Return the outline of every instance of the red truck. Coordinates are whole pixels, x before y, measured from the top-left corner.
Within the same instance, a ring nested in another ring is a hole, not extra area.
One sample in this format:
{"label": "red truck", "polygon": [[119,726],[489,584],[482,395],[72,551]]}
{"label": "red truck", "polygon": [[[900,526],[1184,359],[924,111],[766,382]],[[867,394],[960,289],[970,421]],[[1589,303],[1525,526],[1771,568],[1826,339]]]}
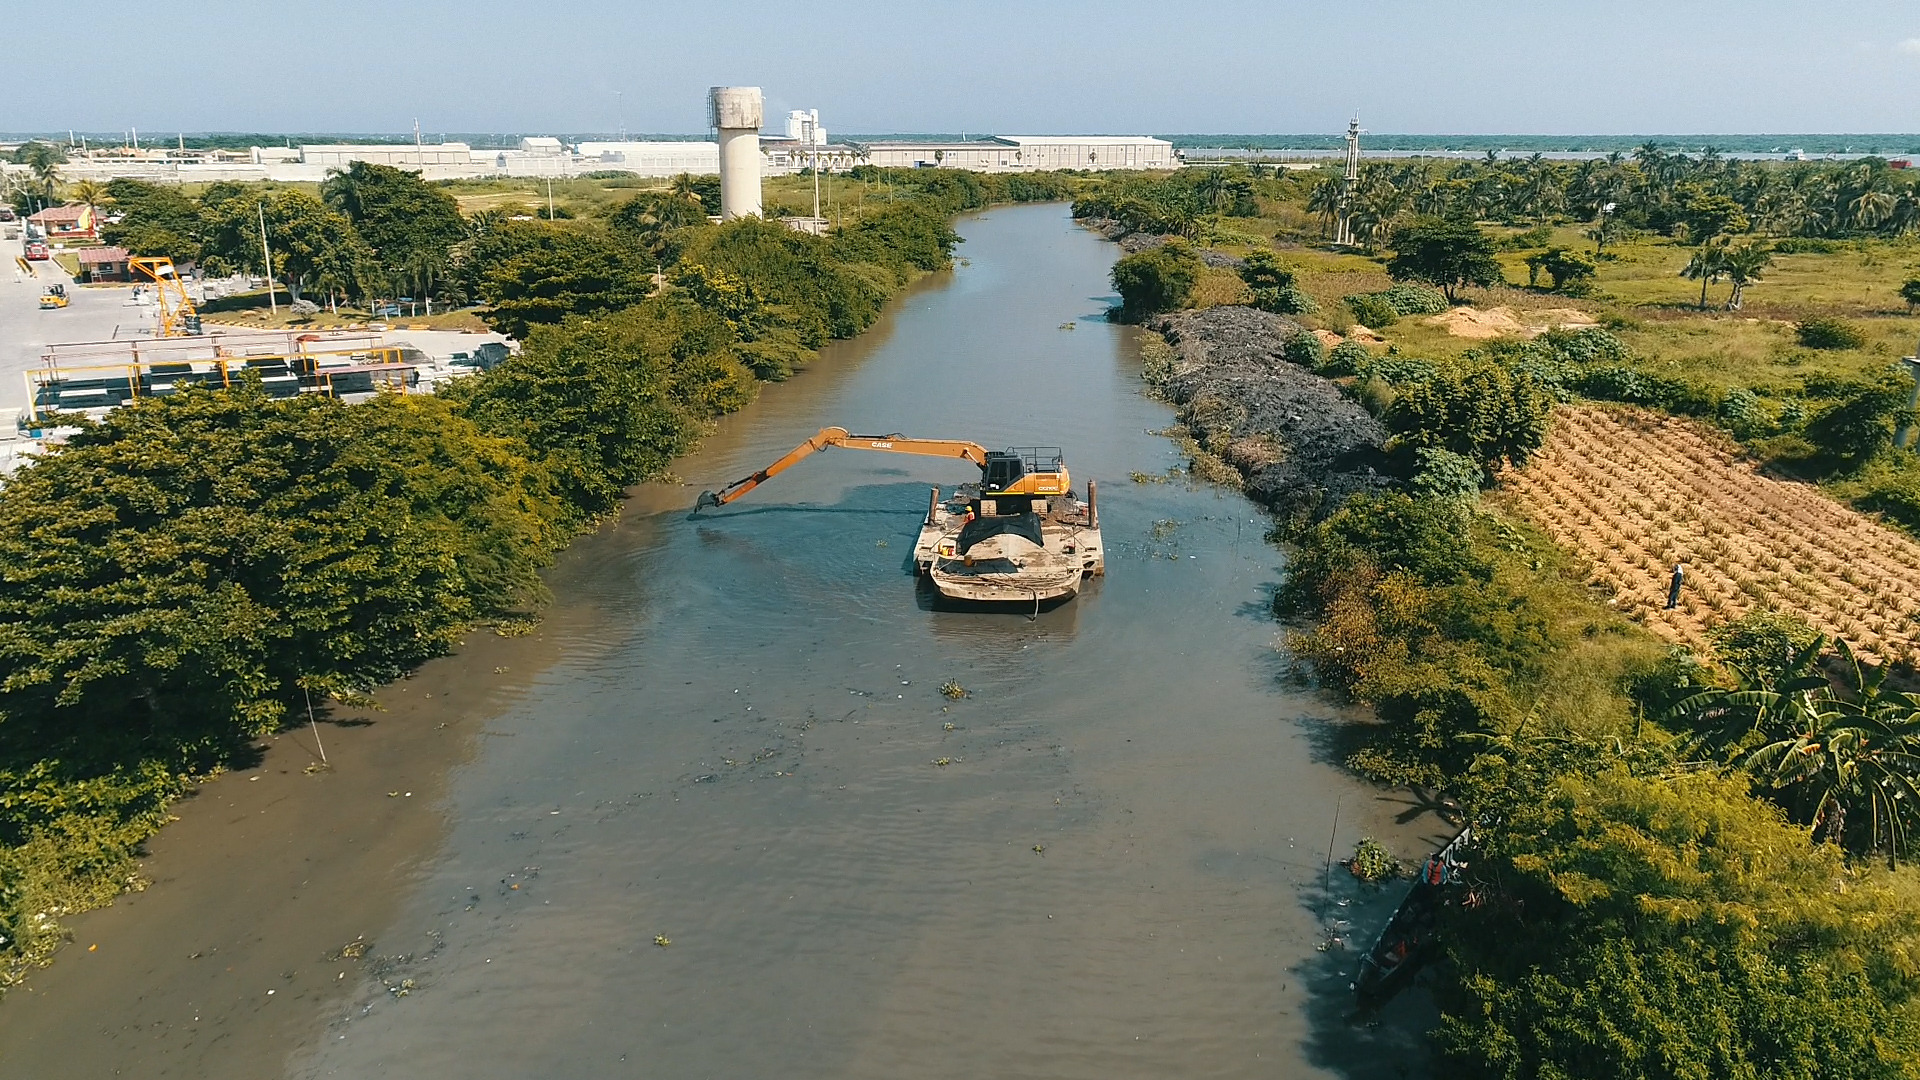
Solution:
{"label": "red truck", "polygon": [[41,242],[30,242],[25,245],[25,259],[32,261],[45,261],[50,259],[50,253],[46,244]]}

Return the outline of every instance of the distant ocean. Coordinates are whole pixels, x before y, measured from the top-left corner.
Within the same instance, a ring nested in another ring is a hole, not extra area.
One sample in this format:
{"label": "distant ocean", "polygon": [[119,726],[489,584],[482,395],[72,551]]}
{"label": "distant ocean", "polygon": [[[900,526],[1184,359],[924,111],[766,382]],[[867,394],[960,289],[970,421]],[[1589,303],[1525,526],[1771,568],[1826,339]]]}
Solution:
{"label": "distant ocean", "polygon": [[[1727,156],[1776,157],[1798,150],[1810,157],[1877,155],[1894,156],[1920,155],[1920,134],[1885,133],[1542,135],[1498,134],[1402,134],[1365,132],[1362,137],[1363,152],[1371,156],[1447,155],[1476,157],[1492,150],[1507,156],[1534,154],[1579,157],[1631,152],[1649,141],[1668,151],[1696,154],[1711,146]],[[1216,150],[1316,157],[1344,149],[1343,132],[1285,134],[1197,133],[1158,135],[1184,150]],[[187,143],[236,146],[310,142],[401,143],[413,141],[413,133],[272,133],[186,132]],[[835,142],[944,141],[984,137],[982,132],[906,133],[835,133]],[[452,133],[426,133],[428,141],[462,141],[478,148],[515,147],[522,133]],[[707,138],[705,134],[541,132],[523,134],[554,135],[569,143],[591,139],[682,140]],[[35,137],[67,142],[69,132],[0,132],[0,142],[16,142]],[[92,145],[116,145],[127,137],[123,132],[78,132]],[[182,137],[176,132],[142,132],[142,145],[166,145]]]}
{"label": "distant ocean", "polygon": [[[1362,149],[1374,151],[1484,153],[1491,150],[1512,153],[1576,153],[1585,154],[1628,153],[1651,141],[1669,152],[1698,153],[1711,146],[1725,154],[1770,155],[1802,150],[1809,156],[1842,155],[1920,155],[1920,134],[1779,134],[1501,135],[1424,135],[1362,133]],[[1179,148],[1230,148],[1283,151],[1343,150],[1345,133],[1265,135],[1225,134],[1187,134],[1161,135]]]}

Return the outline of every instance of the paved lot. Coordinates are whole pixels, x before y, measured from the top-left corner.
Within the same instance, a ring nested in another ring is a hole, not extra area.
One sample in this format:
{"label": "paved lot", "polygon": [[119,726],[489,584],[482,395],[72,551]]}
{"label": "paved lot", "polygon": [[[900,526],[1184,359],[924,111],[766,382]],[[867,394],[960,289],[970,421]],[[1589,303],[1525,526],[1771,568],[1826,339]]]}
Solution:
{"label": "paved lot", "polygon": [[[14,260],[24,252],[21,240],[0,240],[0,409],[23,408],[28,401],[22,373],[39,365],[44,346],[57,342],[102,340],[150,334],[152,309],[129,305],[133,287],[76,287],[66,273],[53,261],[33,262],[34,276],[23,275]],[[43,311],[37,307],[41,291],[49,283],[67,284],[72,300],[69,308]]]}
{"label": "paved lot", "polygon": [[[31,263],[33,276],[23,275],[14,260],[24,252],[21,240],[0,240],[0,410],[24,408],[28,399],[23,373],[40,366],[43,352],[49,344],[103,341],[152,335],[153,307],[132,304],[133,286],[75,286],[66,273],[52,261]],[[470,352],[484,342],[504,340],[500,335],[433,331],[395,331],[382,335],[387,343],[412,345],[442,363],[455,352]],[[42,289],[50,283],[66,284],[72,301],[68,308],[42,311],[37,306]]]}

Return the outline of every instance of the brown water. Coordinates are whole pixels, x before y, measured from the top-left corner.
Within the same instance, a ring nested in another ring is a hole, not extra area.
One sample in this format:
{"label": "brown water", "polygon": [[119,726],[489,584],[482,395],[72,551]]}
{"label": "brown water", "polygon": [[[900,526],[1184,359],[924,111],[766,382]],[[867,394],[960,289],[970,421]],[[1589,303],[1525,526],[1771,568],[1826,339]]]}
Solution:
{"label": "brown water", "polygon": [[[364,963],[326,962],[317,941],[350,939],[343,921],[288,944],[283,921],[233,912],[232,954],[303,989],[268,1010],[260,987],[227,988],[188,1024],[162,1007],[199,969],[171,939],[191,927],[195,889],[212,896],[239,876],[193,874],[200,847],[173,856],[171,920],[136,920],[144,895],[79,927],[122,943],[37,977],[30,1038],[12,999],[0,1006],[0,1074],[79,1077],[164,1059],[206,1077],[1134,1077],[1403,1076],[1418,1060],[1401,1032],[1346,1022],[1352,953],[1316,949],[1348,919],[1370,934],[1386,913],[1334,868],[1331,895],[1322,889],[1330,832],[1342,853],[1368,832],[1415,856],[1442,830],[1430,818],[1399,825],[1408,800],[1361,787],[1326,760],[1331,706],[1289,683],[1266,602],[1282,566],[1260,514],[1240,496],[1181,483],[1130,483],[1176,464],[1165,407],[1141,396],[1132,333],[1102,320],[1114,247],[1073,226],[1060,205],[998,209],[962,221],[964,264],[909,294],[879,326],[729,420],[676,470],[690,485],[643,488],[619,523],[576,545],[553,576],[555,611],[538,641],[498,642],[431,666],[406,689],[441,688],[440,706],[415,701],[407,722],[472,732],[424,754],[445,776],[418,781],[427,821],[408,851],[368,854],[300,882],[319,907],[356,897],[373,952]],[[694,493],[748,473],[826,424],[1009,444],[1062,444],[1077,481],[1098,478],[1110,573],[1074,602],[1037,616],[931,611],[906,568],[928,484],[973,479],[947,462],[830,450],[722,511],[688,516]],[[113,1044],[66,1073],[52,1046]],[[32,1072],[6,1066],[8,1039],[33,1048]],[[250,785],[319,790],[293,770]],[[358,801],[314,812],[361,816]]]}

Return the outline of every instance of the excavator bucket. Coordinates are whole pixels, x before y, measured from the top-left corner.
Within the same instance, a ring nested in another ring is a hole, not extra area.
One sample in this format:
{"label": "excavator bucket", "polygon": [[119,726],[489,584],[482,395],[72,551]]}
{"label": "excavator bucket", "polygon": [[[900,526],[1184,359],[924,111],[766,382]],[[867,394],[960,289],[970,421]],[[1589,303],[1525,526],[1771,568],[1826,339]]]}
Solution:
{"label": "excavator bucket", "polygon": [[710,490],[701,492],[696,501],[694,511],[697,512],[701,509],[709,506],[718,507],[722,505],[717,495]]}

